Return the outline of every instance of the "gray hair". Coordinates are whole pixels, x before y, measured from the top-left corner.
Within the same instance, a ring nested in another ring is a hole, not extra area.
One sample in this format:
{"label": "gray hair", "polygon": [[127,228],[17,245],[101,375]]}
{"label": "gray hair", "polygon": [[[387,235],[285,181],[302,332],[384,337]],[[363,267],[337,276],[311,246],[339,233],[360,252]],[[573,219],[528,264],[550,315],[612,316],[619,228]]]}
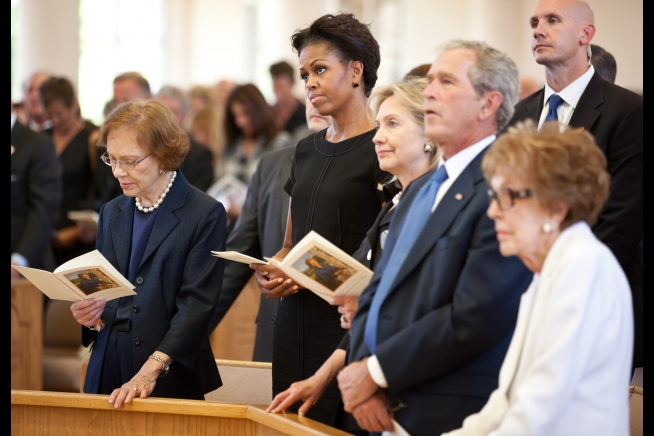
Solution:
{"label": "gray hair", "polygon": [[186,96],[182,90],[176,87],[169,85],[163,85],[159,90],[156,95],[157,99],[164,97],[165,98],[173,98],[178,100],[182,103],[182,107],[185,112],[187,108],[188,102]]}
{"label": "gray hair", "polygon": [[498,91],[502,96],[502,102],[496,113],[495,123],[498,132],[502,130],[509,122],[514,112],[514,107],[517,102],[519,94],[519,73],[515,62],[506,54],[481,41],[459,40],[452,40],[441,47],[441,52],[459,49],[472,50],[476,55],[476,63],[469,73],[469,78],[478,95],[482,96],[489,91]]}

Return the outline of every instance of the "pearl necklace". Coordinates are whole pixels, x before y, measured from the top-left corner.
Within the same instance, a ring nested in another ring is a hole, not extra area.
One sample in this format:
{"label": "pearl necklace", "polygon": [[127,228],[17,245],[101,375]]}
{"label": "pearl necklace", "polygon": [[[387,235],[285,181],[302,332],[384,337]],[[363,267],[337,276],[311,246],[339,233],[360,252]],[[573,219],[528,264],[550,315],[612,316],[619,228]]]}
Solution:
{"label": "pearl necklace", "polygon": [[176,177],[176,171],[173,171],[169,182],[166,189],[161,195],[157,202],[153,206],[147,207],[142,206],[140,202],[141,198],[136,196],[136,206],[140,212],[147,213],[152,212],[159,207],[159,206],[164,200],[167,194],[170,190]]}
{"label": "pearl necklace", "polygon": [[403,191],[399,191],[393,198],[392,201],[394,205],[397,205],[399,202]]}

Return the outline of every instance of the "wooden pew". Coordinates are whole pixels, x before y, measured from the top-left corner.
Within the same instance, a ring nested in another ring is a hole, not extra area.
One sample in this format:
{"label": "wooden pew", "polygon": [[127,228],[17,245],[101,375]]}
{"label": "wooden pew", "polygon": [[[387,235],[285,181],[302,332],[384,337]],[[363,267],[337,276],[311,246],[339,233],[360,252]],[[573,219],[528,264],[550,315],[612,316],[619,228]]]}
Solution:
{"label": "wooden pew", "polygon": [[192,435],[207,436],[227,435],[234,436],[274,436],[283,435],[346,436],[350,434],[294,414],[271,414],[265,412],[265,406],[235,405],[204,401],[161,399],[157,398],[137,399],[119,409],[114,409],[106,395],[11,390],[11,435],[55,435],[64,434],[70,436],[108,436],[119,435],[188,436]]}
{"label": "wooden pew", "polygon": [[43,307],[44,297],[41,291],[24,278],[11,279],[11,389],[22,389],[41,390],[43,386],[42,354],[43,350]]}
{"label": "wooden pew", "polygon": [[[272,363],[215,359],[223,382],[223,386],[205,395],[205,401],[215,401],[223,403],[239,404],[268,405],[272,400]],[[83,387],[88,365],[89,357],[85,357],[80,366],[80,393],[83,393]]]}

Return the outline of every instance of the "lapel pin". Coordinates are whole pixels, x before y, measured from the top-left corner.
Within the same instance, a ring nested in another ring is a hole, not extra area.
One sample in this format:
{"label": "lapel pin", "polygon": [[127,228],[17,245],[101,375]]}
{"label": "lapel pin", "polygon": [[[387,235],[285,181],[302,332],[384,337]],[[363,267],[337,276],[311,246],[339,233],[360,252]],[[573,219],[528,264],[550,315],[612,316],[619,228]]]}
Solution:
{"label": "lapel pin", "polygon": [[463,198],[463,194],[459,193],[455,194],[454,198],[457,200],[462,200]]}

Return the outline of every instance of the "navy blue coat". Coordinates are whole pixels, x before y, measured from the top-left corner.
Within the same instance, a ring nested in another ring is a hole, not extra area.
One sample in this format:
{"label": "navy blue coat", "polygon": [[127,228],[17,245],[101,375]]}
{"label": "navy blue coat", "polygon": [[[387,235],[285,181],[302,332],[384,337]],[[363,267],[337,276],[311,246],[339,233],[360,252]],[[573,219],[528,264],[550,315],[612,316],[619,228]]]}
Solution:
{"label": "navy blue coat", "polygon": [[[225,250],[226,214],[223,205],[189,184],[179,171],[175,182],[161,205],[137,273],[132,322],[133,363],[135,374],[155,350],[165,353],[174,359],[168,375],[158,380],[151,396],[160,397],[197,399],[222,385],[209,341],[208,326],[218,301],[224,268],[224,260],[211,256],[209,252]],[[135,199],[123,195],[102,206],[96,242],[97,248],[120,273],[127,277]],[[106,327],[97,334],[83,326],[82,341],[85,347],[94,341],[84,385],[84,393],[97,393],[107,341],[119,300],[108,301],[101,318]]]}
{"label": "navy blue coat", "polygon": [[[487,187],[480,168],[483,151],[468,166],[454,182],[426,223],[380,310],[377,334],[376,355],[389,385],[387,392],[395,406],[403,405],[393,416],[411,435],[434,435],[460,427],[465,417],[480,410],[498,384],[499,371],[508,347],[516,322],[520,297],[534,277],[517,257],[506,258],[500,254],[493,223],[486,215],[488,204]],[[371,354],[362,340],[371,302],[402,226],[411,224],[408,214],[412,200],[429,177],[429,173],[409,184],[394,214],[383,253],[370,284],[360,296],[358,309],[352,322],[349,361],[357,361]]]}

